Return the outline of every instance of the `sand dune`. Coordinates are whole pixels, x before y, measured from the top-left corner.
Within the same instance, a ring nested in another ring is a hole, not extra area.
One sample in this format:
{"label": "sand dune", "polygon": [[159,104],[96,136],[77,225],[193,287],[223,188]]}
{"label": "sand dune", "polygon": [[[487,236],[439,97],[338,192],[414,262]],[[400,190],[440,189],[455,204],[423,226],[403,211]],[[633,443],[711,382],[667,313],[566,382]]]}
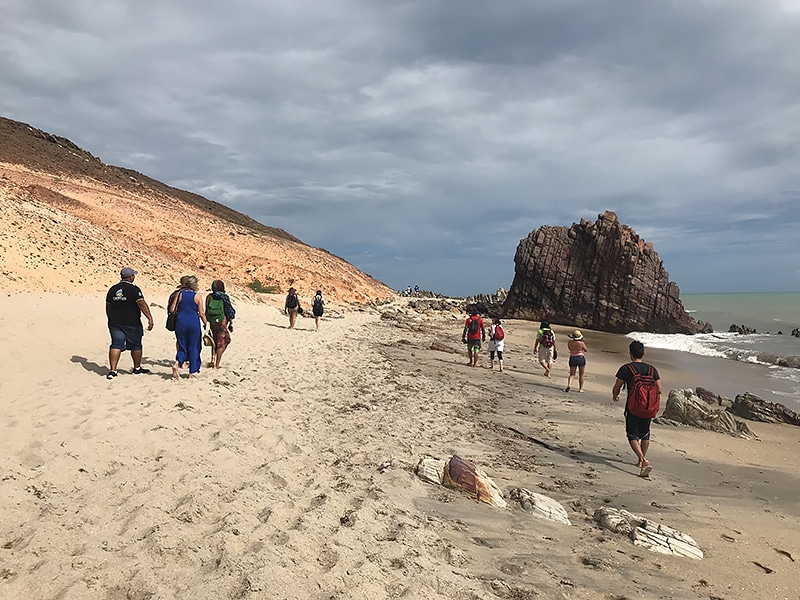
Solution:
{"label": "sand dune", "polygon": [[335,255],[302,243],[287,234],[274,235],[266,227],[250,226],[243,217],[240,224],[147,185],[126,187],[92,179],[33,170],[23,165],[0,162],[0,207],[5,217],[0,223],[0,286],[1,290],[82,293],[100,293],[123,265],[133,266],[152,283],[169,287],[181,274],[194,273],[210,280],[221,277],[242,296],[259,299],[247,286],[257,280],[284,295],[291,285],[302,295],[310,298],[319,287],[332,302],[372,302],[393,297],[395,292]]}

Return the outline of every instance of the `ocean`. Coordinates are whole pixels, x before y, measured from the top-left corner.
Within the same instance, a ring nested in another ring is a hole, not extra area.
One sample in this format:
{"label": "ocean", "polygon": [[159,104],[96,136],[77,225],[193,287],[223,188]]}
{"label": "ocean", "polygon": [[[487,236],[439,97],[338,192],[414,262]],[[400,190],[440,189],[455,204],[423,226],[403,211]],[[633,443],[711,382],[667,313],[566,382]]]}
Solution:
{"label": "ocean", "polygon": [[[685,335],[668,335],[637,332],[627,335],[643,342],[645,347],[674,351],[676,365],[688,373],[694,373],[694,380],[708,382],[696,384],[731,398],[746,390],[768,401],[779,402],[800,413],[800,369],[786,364],[800,365],[800,338],[790,336],[792,330],[800,327],[800,292],[783,293],[695,294],[682,294],[681,299],[685,308],[695,319],[711,323],[715,331],[711,334]],[[758,334],[739,335],[728,331],[732,324],[754,328]],[[736,362],[740,368],[729,369]]]}

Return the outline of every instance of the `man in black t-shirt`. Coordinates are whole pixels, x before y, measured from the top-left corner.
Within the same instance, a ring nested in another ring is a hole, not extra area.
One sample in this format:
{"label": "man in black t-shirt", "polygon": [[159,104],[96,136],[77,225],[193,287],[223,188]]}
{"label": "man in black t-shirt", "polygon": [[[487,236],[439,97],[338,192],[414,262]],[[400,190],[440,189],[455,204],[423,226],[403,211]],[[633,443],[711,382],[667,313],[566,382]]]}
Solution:
{"label": "man in black t-shirt", "polygon": [[142,339],[144,332],[140,315],[144,313],[148,320],[148,331],[153,329],[154,322],[148,306],[139,287],[133,284],[137,271],[129,267],[124,267],[120,273],[121,281],[110,288],[106,297],[106,311],[111,342],[109,349],[109,371],[106,379],[114,379],[117,375],[117,367],[122,351],[130,350],[134,367],[132,373],[137,374],[149,373],[148,369],[141,367],[142,353]]}
{"label": "man in black t-shirt", "polygon": [[[626,401],[625,417],[626,421],[626,432],[630,447],[639,459],[637,465],[640,469],[640,476],[647,477],[653,469],[646,457],[650,442],[650,425],[651,419],[635,416],[629,412]],[[630,364],[641,376],[646,374],[651,366],[642,361],[644,354],[644,346],[641,342],[633,341],[629,346],[631,362],[621,366],[616,374],[616,380],[612,390],[613,401],[618,402],[621,389],[625,384],[630,395],[631,385],[634,375],[629,368]],[[657,370],[653,366],[653,378],[658,388],[659,395],[662,391],[662,384]]]}

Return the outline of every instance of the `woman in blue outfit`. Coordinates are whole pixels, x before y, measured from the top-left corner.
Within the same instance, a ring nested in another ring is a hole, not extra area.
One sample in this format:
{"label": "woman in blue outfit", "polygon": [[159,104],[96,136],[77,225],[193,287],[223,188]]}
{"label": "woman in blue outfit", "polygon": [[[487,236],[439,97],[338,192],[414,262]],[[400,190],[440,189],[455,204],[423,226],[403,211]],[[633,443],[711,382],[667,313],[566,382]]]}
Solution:
{"label": "woman in blue outfit", "polygon": [[199,373],[201,364],[202,334],[201,320],[204,327],[207,323],[204,304],[197,292],[199,288],[198,279],[194,276],[187,276],[185,287],[176,296],[170,312],[177,312],[175,332],[177,343],[176,361],[172,368],[173,379],[180,380],[180,369],[188,360],[189,366],[189,377],[194,378]]}

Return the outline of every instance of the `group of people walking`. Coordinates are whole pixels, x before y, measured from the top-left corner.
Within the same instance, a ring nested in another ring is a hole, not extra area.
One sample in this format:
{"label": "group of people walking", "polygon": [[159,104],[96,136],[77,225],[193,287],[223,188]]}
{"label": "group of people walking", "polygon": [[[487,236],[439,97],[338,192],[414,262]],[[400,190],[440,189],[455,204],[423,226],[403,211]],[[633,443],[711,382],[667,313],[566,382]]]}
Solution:
{"label": "group of people walking", "polygon": [[[657,370],[643,361],[644,345],[636,340],[629,345],[630,362],[620,367],[615,376],[615,383],[612,389],[612,401],[618,402],[622,388],[628,389],[625,412],[626,435],[630,446],[637,458],[641,477],[648,477],[652,471],[652,467],[646,457],[650,444],[650,422],[658,413],[662,384]],[[569,372],[565,392],[569,392],[577,375],[579,394],[584,392],[587,347],[582,332],[576,328],[568,337],[567,343]],[[534,343],[533,352],[544,371],[545,377],[550,378],[553,365],[558,356],[556,335],[548,321],[542,321]],[[485,324],[478,311],[472,311],[464,326],[461,340],[466,344],[470,367],[477,367],[481,344],[487,337]],[[503,370],[503,350],[505,335],[499,318],[494,318],[489,329],[490,368],[494,371],[494,361],[496,353],[501,373]]]}
{"label": "group of people walking", "polygon": [[[180,369],[188,367],[189,378],[194,378],[201,369],[201,352],[205,337],[211,351],[210,366],[219,368],[222,356],[231,341],[235,312],[222,280],[213,280],[209,294],[204,297],[199,293],[198,277],[187,275],[180,278],[179,284],[170,296],[167,305],[167,329],[173,331],[176,339],[176,355],[172,370],[173,379],[180,379]],[[115,379],[118,374],[118,362],[123,351],[130,351],[134,366],[132,372],[137,375],[151,372],[141,365],[144,328],[141,322],[141,314],[148,319],[147,331],[152,330],[154,325],[152,314],[140,288],[133,283],[138,271],[126,266],[120,272],[120,281],[109,289],[106,298],[106,313],[111,342],[109,349],[109,369],[106,379]],[[208,330],[203,336],[203,328]]]}
{"label": "group of people walking", "polygon": [[[289,317],[289,329],[295,329],[297,316],[303,314],[303,309],[296,291],[295,287],[290,287],[285,300],[284,311]],[[319,332],[320,320],[324,312],[325,303],[322,294],[321,290],[316,290],[312,303],[312,311],[315,321],[315,330]]]}
{"label": "group of people walking", "polygon": [[[567,347],[569,351],[569,374],[565,392],[569,392],[577,373],[580,393],[584,392],[585,371],[586,361],[585,354],[588,350],[582,332],[577,329],[568,336]],[[556,336],[548,321],[542,321],[535,340],[533,351],[544,371],[544,375],[550,379],[553,364],[557,357]],[[486,341],[487,334],[484,321],[476,310],[466,320],[462,334],[462,341],[467,346],[468,366],[477,367],[481,343]],[[495,355],[499,365],[499,371],[503,373],[503,354],[505,333],[500,318],[493,318],[489,330],[489,341],[490,367],[493,372]]]}
{"label": "group of people walking", "polygon": [[[230,343],[236,312],[226,291],[224,281],[217,279],[212,282],[210,293],[204,296],[199,291],[199,281],[193,274],[181,277],[178,286],[170,295],[167,304],[167,329],[174,332],[176,343],[176,354],[172,369],[173,379],[181,379],[181,369],[188,368],[188,378],[195,378],[201,367],[201,353],[204,344],[210,347],[211,353],[209,367],[219,368],[224,353]],[[145,331],[141,321],[142,314],[148,319],[147,330],[152,330],[154,325],[152,314],[140,288],[133,283],[138,272],[130,267],[124,267],[120,272],[120,281],[109,289],[106,298],[106,311],[111,343],[109,349],[109,370],[106,376],[110,380],[117,377],[119,359],[123,351],[130,351],[134,366],[131,373],[138,374],[150,373],[149,369],[142,367],[142,339]],[[285,299],[285,311],[289,318],[289,328],[294,330],[297,317],[303,310],[295,288],[291,286]],[[321,290],[317,290],[312,302],[312,313],[315,319],[315,327],[318,332],[325,305]]]}
{"label": "group of people walking", "polygon": [[[213,280],[210,293],[204,298],[199,293],[199,282],[195,275],[182,276],[178,286],[170,296],[167,309],[168,313],[167,329],[174,330],[176,341],[176,358],[172,368],[173,379],[180,379],[180,369],[188,365],[189,378],[194,378],[201,368],[201,352],[205,337],[211,352],[210,367],[220,368],[221,358],[231,341],[235,312],[222,280]],[[203,328],[207,328],[208,333],[203,336]]]}

